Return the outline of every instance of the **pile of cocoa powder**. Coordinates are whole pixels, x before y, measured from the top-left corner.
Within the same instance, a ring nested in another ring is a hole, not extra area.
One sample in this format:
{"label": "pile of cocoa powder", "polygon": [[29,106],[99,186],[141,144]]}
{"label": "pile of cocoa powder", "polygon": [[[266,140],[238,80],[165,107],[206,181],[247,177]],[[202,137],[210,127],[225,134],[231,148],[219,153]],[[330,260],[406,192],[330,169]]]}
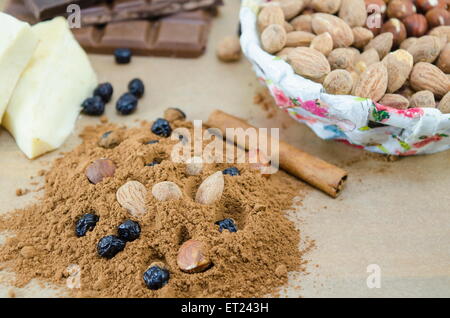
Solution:
{"label": "pile of cocoa powder", "polygon": [[[245,164],[235,165],[241,172],[240,176],[225,176],[225,188],[221,199],[213,205],[204,206],[193,201],[196,191],[203,180],[210,175],[234,165],[228,164],[207,164],[200,176],[187,176],[184,164],[170,161],[170,152],[176,141],[154,135],[150,130],[151,123],[144,122],[138,127],[129,129],[108,123],[86,128],[81,135],[82,144],[56,160],[45,176],[44,194],[35,205],[0,216],[0,231],[12,234],[0,251],[0,262],[17,274],[13,285],[23,287],[33,279],[62,286],[72,281],[74,265],[81,283],[68,290],[70,296],[83,297],[255,297],[273,294],[288,282],[288,271],[305,271],[306,261],[303,257],[313,243],[300,251],[300,232],[283,210],[290,208],[294,198],[302,195],[304,184],[281,172],[265,178]],[[143,218],[134,219],[116,200],[116,190],[129,180],[139,181],[149,189],[158,182],[171,181],[177,184],[183,192],[183,198],[174,202],[158,202],[149,191],[146,199],[149,212]],[[199,239],[211,245],[209,253],[213,266],[204,272],[195,274],[184,273],[178,268],[176,260],[179,247],[188,239]],[[100,258],[97,253],[97,243],[102,237],[117,233],[117,226],[127,219],[138,221],[142,229],[140,238],[127,244],[124,250],[111,259]],[[153,262],[163,262],[170,272],[170,279],[167,285],[156,291],[147,289],[143,280],[143,274]],[[86,167],[98,158],[109,158],[117,167],[114,176],[94,185],[85,176]],[[75,223],[85,213],[94,213],[100,217],[95,229],[82,238],[75,235]],[[230,217],[237,223],[237,233],[220,232],[215,222]],[[107,131],[115,131],[112,149],[99,146],[99,139]],[[186,120],[171,119],[171,128],[184,127],[193,130],[192,124]],[[155,161],[161,163],[153,166],[145,165]],[[147,143],[159,139],[159,143]]]}

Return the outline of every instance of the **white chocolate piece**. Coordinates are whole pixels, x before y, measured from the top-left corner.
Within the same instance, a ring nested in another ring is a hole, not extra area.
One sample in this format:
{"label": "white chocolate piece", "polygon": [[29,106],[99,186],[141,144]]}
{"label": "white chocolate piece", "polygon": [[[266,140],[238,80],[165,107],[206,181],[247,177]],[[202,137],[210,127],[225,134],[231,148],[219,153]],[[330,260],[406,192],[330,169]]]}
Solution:
{"label": "white chocolate piece", "polygon": [[73,130],[80,111],[82,102],[91,95],[97,84],[97,78],[86,54],[75,39],[70,30],[67,21],[61,16],[50,21],[40,23],[32,27],[40,42],[29,64],[20,78],[4,116],[3,124],[15,138],[20,149],[31,159],[60,147]]}
{"label": "white chocolate piece", "polygon": [[0,123],[1,123],[4,112],[12,95],[20,76],[30,60],[38,44],[38,38],[32,31],[31,27],[26,23],[4,13],[0,12]]}

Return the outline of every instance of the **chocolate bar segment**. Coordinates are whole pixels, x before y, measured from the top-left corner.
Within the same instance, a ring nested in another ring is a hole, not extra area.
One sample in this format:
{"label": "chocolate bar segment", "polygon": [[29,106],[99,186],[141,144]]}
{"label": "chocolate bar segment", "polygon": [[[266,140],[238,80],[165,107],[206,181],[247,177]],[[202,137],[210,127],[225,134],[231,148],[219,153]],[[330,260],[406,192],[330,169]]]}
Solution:
{"label": "chocolate bar segment", "polygon": [[116,0],[109,3],[102,3],[81,10],[81,21],[83,26],[137,19],[155,18],[182,12],[208,8],[214,8],[223,4],[222,0]]}
{"label": "chocolate bar segment", "polygon": [[67,14],[67,7],[72,4],[76,4],[83,8],[87,7],[96,3],[100,0],[25,0],[25,4],[37,20],[44,20],[52,18],[56,16],[63,15]]}
{"label": "chocolate bar segment", "polygon": [[143,20],[139,20],[110,23],[103,27],[96,27],[92,26],[79,29],[73,29],[73,33],[83,47],[90,53],[112,54],[116,48],[128,48],[138,55],[176,57],[193,58],[201,55],[205,52],[211,21],[211,15],[201,9],[197,11],[180,13],[155,21]]}

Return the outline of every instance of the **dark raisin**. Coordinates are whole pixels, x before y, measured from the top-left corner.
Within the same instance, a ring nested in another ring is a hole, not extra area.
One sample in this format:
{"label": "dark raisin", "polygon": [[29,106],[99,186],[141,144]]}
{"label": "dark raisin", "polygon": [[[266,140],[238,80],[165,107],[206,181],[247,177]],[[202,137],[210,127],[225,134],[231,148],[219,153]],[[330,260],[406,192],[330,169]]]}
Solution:
{"label": "dark raisin", "polygon": [[152,126],[151,131],[155,134],[159,136],[165,137],[169,137],[171,135],[172,131],[172,129],[168,121],[160,118],[156,120]]}
{"label": "dark raisin", "polygon": [[114,235],[110,235],[105,237],[104,237],[98,242],[97,249],[98,254],[102,257],[110,259],[114,257],[114,256],[125,248],[126,242],[122,239]]}
{"label": "dark raisin", "polygon": [[121,64],[126,64],[130,63],[132,57],[132,53],[130,49],[124,48],[119,48],[114,51],[114,55],[115,57],[116,63]]}
{"label": "dark raisin", "polygon": [[145,284],[149,289],[154,290],[160,289],[168,283],[170,276],[169,272],[165,269],[162,268],[158,266],[151,266],[144,274],[143,279]]}
{"label": "dark raisin", "polygon": [[139,99],[140,98],[144,95],[145,89],[144,83],[139,79],[134,79],[129,83],[128,87],[129,93],[133,94],[135,97]]}
{"label": "dark raisin", "polygon": [[160,164],[161,163],[157,161],[153,161],[153,162],[147,164],[144,166],[151,167],[152,167]]}
{"label": "dark raisin", "polygon": [[219,226],[219,231],[222,232],[223,230],[227,230],[231,232],[237,232],[237,227],[232,219],[228,218],[225,219],[217,222],[215,224]]}
{"label": "dark raisin", "polygon": [[103,84],[99,84],[97,88],[94,91],[94,96],[98,96],[102,99],[104,103],[108,103],[110,101],[113,94],[113,86],[109,83],[101,83]]}
{"label": "dark raisin", "polygon": [[89,213],[84,215],[77,221],[76,226],[76,233],[77,237],[80,237],[85,236],[88,231],[92,231],[95,227],[99,219],[98,215],[93,214]]}
{"label": "dark raisin", "polygon": [[118,236],[125,241],[131,242],[132,241],[136,240],[140,235],[141,229],[138,223],[131,220],[128,220],[118,226]]}
{"label": "dark raisin", "polygon": [[105,104],[102,99],[98,96],[93,96],[95,97],[88,98],[83,102],[82,107],[82,112],[85,114],[95,116],[99,116],[103,114],[105,110]]}
{"label": "dark raisin", "polygon": [[235,167],[231,167],[229,168],[228,168],[224,170],[223,169],[223,174],[226,175],[234,176],[238,176],[240,175],[240,171]]}
{"label": "dark raisin", "polygon": [[135,96],[130,93],[126,93],[121,96],[117,102],[116,107],[117,111],[121,114],[124,115],[128,115],[132,113],[136,110],[138,104],[138,100]]}
{"label": "dark raisin", "polygon": [[159,143],[159,140],[151,140],[145,143],[146,145],[155,144]]}

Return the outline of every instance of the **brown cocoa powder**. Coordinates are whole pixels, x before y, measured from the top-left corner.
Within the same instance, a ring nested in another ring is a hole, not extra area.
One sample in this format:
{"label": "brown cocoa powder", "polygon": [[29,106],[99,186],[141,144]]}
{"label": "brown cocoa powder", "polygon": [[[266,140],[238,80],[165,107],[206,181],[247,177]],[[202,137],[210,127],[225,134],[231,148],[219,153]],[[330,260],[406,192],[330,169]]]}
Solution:
{"label": "brown cocoa powder", "polygon": [[[213,205],[204,206],[194,202],[196,190],[206,177],[232,165],[228,164],[207,164],[199,176],[186,176],[184,164],[174,163],[170,160],[170,152],[176,141],[155,136],[149,131],[150,123],[142,122],[140,127],[127,129],[103,121],[101,125],[86,128],[81,135],[82,144],[70,152],[55,160],[51,168],[45,174],[44,194],[35,205],[0,216],[0,230],[15,235],[8,238],[0,251],[0,262],[17,274],[13,285],[23,287],[32,279],[64,286],[71,279],[69,271],[73,263],[79,267],[80,287],[67,290],[70,296],[83,297],[254,297],[272,294],[288,282],[288,271],[305,271],[306,260],[302,257],[313,244],[307,244],[305,250],[300,250],[300,232],[282,211],[291,207],[293,198],[302,195],[304,184],[281,172],[266,179],[245,164],[237,164],[242,174],[236,177],[225,176],[225,188],[221,199]],[[133,218],[116,200],[116,190],[129,180],[140,181],[148,190],[147,200],[148,214],[138,220],[142,230],[140,238],[127,244],[124,250],[110,260],[99,257],[96,249],[98,241],[106,235],[117,234],[117,226],[124,221]],[[214,265],[203,273],[191,274],[181,272],[176,263],[178,248],[190,238],[206,242],[210,247],[208,255]],[[86,179],[85,170],[88,165],[99,158],[107,158],[113,161],[117,168],[114,176],[94,185]],[[170,282],[162,289],[154,291],[147,289],[143,281],[143,273],[154,262],[162,263],[170,272]],[[174,202],[160,202],[153,198],[150,190],[153,185],[163,181],[171,181],[181,187],[183,198]],[[84,213],[94,213],[101,218],[92,232],[81,238],[75,236],[75,223]],[[225,218],[235,219],[239,230],[235,233],[219,232],[215,222]],[[99,138],[108,131],[113,131],[121,140],[112,148],[99,146]],[[170,123],[174,127],[193,128],[191,122],[176,120]],[[145,165],[154,161],[161,163],[151,167]],[[159,140],[159,144],[145,144],[152,140]]]}

